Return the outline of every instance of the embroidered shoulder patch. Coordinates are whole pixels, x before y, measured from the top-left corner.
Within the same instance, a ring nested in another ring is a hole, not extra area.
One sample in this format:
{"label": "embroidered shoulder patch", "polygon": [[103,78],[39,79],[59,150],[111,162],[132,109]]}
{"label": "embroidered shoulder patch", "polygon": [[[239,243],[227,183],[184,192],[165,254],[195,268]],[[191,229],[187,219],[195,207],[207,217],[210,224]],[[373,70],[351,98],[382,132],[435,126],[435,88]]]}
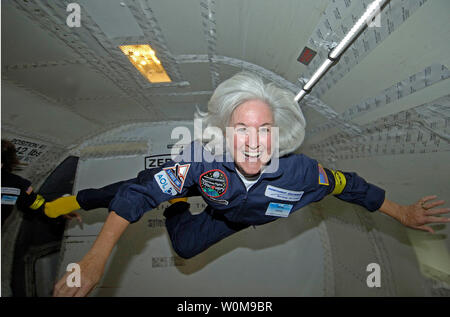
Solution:
{"label": "embroidered shoulder patch", "polygon": [[167,175],[171,184],[175,190],[180,194],[182,190],[186,179],[186,177],[190,167],[190,164],[183,164],[185,165],[176,164],[175,166],[171,167],[163,168]]}
{"label": "embroidered shoulder patch", "polygon": [[327,175],[321,164],[319,162],[318,166],[319,174],[319,181],[318,179],[319,184],[329,186],[329,183]]}
{"label": "embroidered shoulder patch", "polygon": [[199,179],[199,184],[204,194],[205,194],[209,197],[213,198],[217,198],[223,195],[226,191],[228,187],[228,180],[224,172],[218,169],[213,169],[215,170],[210,170],[202,174]]}
{"label": "embroidered shoulder patch", "polygon": [[166,194],[174,196],[178,194],[177,193],[175,189],[171,184],[171,182],[170,182],[166,172],[162,170],[158,173],[154,175],[154,179],[155,179],[162,192]]}

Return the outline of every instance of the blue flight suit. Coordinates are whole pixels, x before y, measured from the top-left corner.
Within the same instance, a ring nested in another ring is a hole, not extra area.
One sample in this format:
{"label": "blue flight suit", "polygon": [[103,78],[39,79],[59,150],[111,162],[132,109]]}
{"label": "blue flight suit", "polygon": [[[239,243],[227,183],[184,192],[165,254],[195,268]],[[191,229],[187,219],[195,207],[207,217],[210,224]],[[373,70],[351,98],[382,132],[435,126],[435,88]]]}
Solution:
{"label": "blue flight suit", "polygon": [[[213,244],[230,235],[251,225],[261,225],[285,217],[310,203],[319,201],[334,190],[336,179],[331,170],[322,168],[317,161],[302,154],[291,154],[279,158],[278,168],[265,170],[257,181],[248,191],[239,175],[229,154],[214,156],[198,142],[194,142],[174,161],[168,162],[161,167],[140,172],[137,178],[105,187],[98,193],[91,190],[81,191],[76,197],[82,209],[89,209],[89,201],[105,204],[109,201],[109,210],[114,211],[120,216],[132,223],[138,221],[146,211],[153,209],[163,202],[178,197],[202,196],[208,205],[204,212],[193,216],[189,211],[189,204],[185,203],[174,204],[166,210],[166,225],[175,251],[184,258],[189,258],[203,251]],[[355,173],[343,172],[346,181],[345,188],[336,197],[342,200],[360,205],[371,211],[379,209],[385,198],[385,190],[367,182]]]}

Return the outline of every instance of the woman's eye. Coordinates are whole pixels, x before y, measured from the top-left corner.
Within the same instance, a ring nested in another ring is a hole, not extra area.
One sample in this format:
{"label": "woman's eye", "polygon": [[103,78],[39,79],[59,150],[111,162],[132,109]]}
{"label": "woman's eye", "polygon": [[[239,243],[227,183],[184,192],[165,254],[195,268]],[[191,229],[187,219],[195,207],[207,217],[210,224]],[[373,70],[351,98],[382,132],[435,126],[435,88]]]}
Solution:
{"label": "woman's eye", "polygon": [[241,134],[245,134],[247,131],[248,130],[244,127],[239,127],[235,129],[237,130],[236,131]]}

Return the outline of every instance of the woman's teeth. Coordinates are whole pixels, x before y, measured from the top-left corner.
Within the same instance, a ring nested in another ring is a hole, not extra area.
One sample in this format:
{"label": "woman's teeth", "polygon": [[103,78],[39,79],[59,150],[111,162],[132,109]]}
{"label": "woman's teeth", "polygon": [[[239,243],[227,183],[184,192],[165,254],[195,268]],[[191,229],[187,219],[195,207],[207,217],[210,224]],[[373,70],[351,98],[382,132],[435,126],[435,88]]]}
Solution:
{"label": "woman's teeth", "polygon": [[263,153],[261,152],[244,152],[244,155],[247,157],[257,158]]}

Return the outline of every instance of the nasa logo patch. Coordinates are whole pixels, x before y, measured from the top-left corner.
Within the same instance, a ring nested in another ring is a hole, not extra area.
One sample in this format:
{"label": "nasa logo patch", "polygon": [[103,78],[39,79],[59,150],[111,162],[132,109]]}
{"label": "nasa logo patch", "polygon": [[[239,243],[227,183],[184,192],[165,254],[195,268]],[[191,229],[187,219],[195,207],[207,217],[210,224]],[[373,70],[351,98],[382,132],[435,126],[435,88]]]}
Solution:
{"label": "nasa logo patch", "polygon": [[209,197],[213,198],[217,198],[221,196],[226,193],[228,186],[228,180],[224,172],[218,169],[213,169],[215,170],[210,170],[200,175],[199,184],[201,188],[203,193]]}

